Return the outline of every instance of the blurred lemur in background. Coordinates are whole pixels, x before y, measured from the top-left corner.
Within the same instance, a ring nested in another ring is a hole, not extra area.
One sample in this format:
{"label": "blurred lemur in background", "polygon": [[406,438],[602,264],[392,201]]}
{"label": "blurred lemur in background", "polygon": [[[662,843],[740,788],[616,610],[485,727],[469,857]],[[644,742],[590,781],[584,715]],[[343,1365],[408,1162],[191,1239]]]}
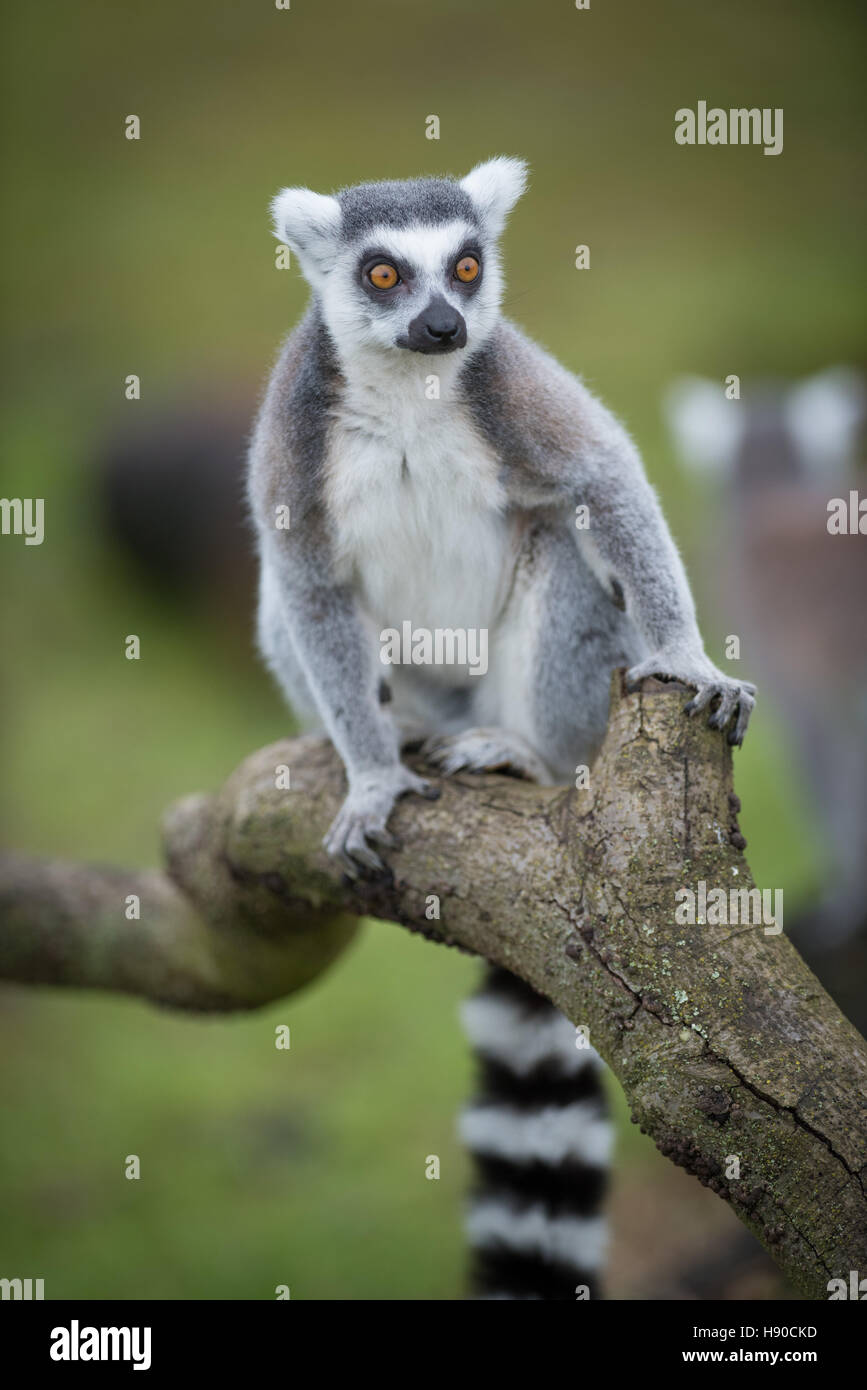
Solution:
{"label": "blurred lemur in background", "polygon": [[[381,871],[392,806],[407,791],[431,796],[431,786],[401,762],[401,747],[421,740],[428,761],[445,773],[502,769],[546,783],[572,780],[577,766],[591,763],[606,729],[611,669],[625,665],[631,684],[651,674],[680,680],[696,689],[688,707],[740,744],[753,707],[754,686],[719,672],[704,653],[686,575],[636,450],[624,429],[584,386],[500,314],[503,279],[496,242],[525,184],[526,168],[516,159],[495,158],[463,177],[363,184],[327,197],[303,188],[284,189],[272,203],[276,236],[294,251],[313,292],[311,308],[283,347],[259,415],[250,451],[249,491],[261,563],[259,642],[264,656],[299,716],[322,724],[345,762],[349,793],[324,842],[351,874]],[[465,1012],[467,1029],[482,1061],[482,1094],[463,1117],[463,1135],[477,1159],[480,1180],[468,1220],[480,1297],[574,1298],[581,1284],[596,1292],[605,1237],[599,1210],[611,1140],[595,1053],[576,1047],[575,1030],[547,1001],[502,969],[493,969]],[[460,665],[382,665],[381,633],[410,630],[487,632],[489,663],[484,675]]]}
{"label": "blurred lemur in background", "polygon": [[867,1031],[867,698],[867,547],[861,534],[831,535],[827,526],[829,499],[865,491],[865,426],[867,422],[867,386],[861,371],[836,365],[793,383],[764,377],[745,382],[741,399],[727,399],[721,382],[688,376],[672,383],[664,402],[668,425],[683,461],[713,492],[714,534],[702,536],[702,579],[708,586],[708,600],[723,594],[729,613],[736,612],[742,657],[753,666],[790,736],[790,775],[804,786],[825,862],[818,901],[786,916],[786,932],[860,1031]]}

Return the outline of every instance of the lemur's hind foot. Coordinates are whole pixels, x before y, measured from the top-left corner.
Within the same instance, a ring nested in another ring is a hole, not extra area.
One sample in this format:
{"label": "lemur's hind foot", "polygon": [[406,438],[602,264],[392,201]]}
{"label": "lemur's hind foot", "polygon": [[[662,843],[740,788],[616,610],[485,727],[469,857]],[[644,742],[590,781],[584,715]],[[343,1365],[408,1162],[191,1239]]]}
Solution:
{"label": "lemur's hind foot", "polygon": [[426,760],[448,776],[461,771],[476,772],[499,771],[550,786],[553,780],[549,769],[521,736],[505,729],[480,727],[471,729],[452,735],[435,735],[428,739],[422,747],[422,753]]}

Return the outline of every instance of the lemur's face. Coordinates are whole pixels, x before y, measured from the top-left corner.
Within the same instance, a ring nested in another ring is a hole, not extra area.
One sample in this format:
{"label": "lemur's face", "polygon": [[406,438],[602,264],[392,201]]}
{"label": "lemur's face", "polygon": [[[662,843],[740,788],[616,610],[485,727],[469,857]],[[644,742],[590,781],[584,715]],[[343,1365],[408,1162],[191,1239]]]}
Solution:
{"label": "lemur's face", "polygon": [[497,158],[477,167],[461,181],[430,179],[364,184],[344,190],[335,197],[322,196],[305,189],[284,189],[273,201],[275,234],[296,252],[304,274],[319,297],[324,318],[341,355],[349,359],[365,348],[400,354],[442,355],[481,346],[492,332],[500,312],[502,281],[497,242],[508,214],[526,184],[526,165],[515,159]]}

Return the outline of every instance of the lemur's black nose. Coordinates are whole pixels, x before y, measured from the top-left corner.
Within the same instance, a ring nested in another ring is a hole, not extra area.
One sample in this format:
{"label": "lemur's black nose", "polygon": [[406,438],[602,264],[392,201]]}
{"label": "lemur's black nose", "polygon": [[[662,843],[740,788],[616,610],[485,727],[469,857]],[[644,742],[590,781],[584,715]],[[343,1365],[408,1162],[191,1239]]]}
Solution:
{"label": "lemur's black nose", "polygon": [[409,324],[405,339],[400,340],[400,345],[422,353],[441,353],[465,346],[467,339],[466,323],[461,314],[448,303],[442,295],[432,297],[425,309]]}
{"label": "lemur's black nose", "polygon": [[427,332],[430,336],[443,342],[447,342],[456,336],[459,330],[459,325],[455,316],[448,319],[436,318],[432,321],[428,320],[425,325]]}

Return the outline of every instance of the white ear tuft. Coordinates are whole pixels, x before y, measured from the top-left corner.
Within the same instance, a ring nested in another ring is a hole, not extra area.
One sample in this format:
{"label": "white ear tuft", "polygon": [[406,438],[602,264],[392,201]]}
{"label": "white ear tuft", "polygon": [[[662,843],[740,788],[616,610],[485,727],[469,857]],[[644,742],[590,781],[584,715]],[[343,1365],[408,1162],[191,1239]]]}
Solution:
{"label": "white ear tuft", "polygon": [[799,446],[807,473],[817,478],[829,475],[853,476],[856,467],[858,438],[867,417],[867,391],[863,377],[852,367],[839,366],[828,369],[803,381],[789,392],[784,407],[786,421]]}
{"label": "white ear tuft", "polygon": [[287,243],[296,253],[305,272],[327,273],[333,260],[340,233],[341,221],[340,204],[336,198],[318,194],[308,188],[285,188],[274,197],[271,204],[274,232],[278,240]]}
{"label": "white ear tuft", "polygon": [[479,212],[488,231],[494,236],[499,235],[511,210],[525,189],[528,176],[528,166],[524,161],[516,158],[500,156],[478,165],[462,179],[460,185],[469,196]]}
{"label": "white ear tuft", "polygon": [[675,379],[666,392],[663,401],[663,412],[681,458],[690,471],[723,477],[730,472],[742,437],[743,417],[738,407],[725,399],[722,384],[705,379],[692,376]]}

